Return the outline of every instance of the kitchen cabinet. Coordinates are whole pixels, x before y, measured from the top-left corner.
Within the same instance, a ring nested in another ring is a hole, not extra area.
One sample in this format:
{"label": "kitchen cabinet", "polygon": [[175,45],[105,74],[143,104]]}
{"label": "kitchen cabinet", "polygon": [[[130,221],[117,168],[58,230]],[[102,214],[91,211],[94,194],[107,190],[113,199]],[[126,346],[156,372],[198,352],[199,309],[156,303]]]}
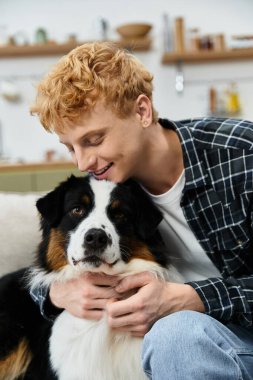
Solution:
{"label": "kitchen cabinet", "polygon": [[83,175],[71,162],[51,162],[53,163],[30,164],[0,165],[0,192],[25,192],[48,191],[52,189],[62,181],[72,174],[79,176]]}

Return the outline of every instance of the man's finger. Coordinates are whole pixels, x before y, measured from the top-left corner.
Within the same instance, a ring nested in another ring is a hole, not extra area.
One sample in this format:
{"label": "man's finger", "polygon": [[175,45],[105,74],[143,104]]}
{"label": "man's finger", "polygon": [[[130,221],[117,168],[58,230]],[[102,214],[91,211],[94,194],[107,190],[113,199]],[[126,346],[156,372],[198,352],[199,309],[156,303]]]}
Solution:
{"label": "man's finger", "polygon": [[139,288],[147,284],[154,278],[153,274],[147,271],[141,273],[130,275],[128,276],[123,278],[116,287],[116,291],[120,293],[123,293],[127,291],[132,289]]}
{"label": "man's finger", "polygon": [[137,294],[134,295],[126,299],[117,301],[110,304],[107,304],[107,309],[108,315],[110,318],[114,318],[122,316],[133,313],[140,308],[140,302],[139,298]]}
{"label": "man's finger", "polygon": [[127,325],[129,326],[124,326],[117,328],[113,328],[114,331],[120,333],[129,333],[133,336],[140,337],[142,337],[149,331],[150,327],[146,325],[137,325],[135,326],[131,325]]}

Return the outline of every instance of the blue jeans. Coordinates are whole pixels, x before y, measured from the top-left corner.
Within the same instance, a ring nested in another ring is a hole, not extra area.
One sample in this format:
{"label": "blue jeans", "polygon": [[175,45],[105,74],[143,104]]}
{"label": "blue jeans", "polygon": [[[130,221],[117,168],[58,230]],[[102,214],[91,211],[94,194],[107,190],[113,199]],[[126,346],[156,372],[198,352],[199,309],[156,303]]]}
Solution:
{"label": "blue jeans", "polygon": [[144,337],[142,357],[142,364],[145,372],[149,379],[156,380],[253,380],[253,328],[248,329],[232,324],[226,326],[209,316],[201,313],[190,311],[182,311],[170,315],[161,319],[155,323],[149,332]]}

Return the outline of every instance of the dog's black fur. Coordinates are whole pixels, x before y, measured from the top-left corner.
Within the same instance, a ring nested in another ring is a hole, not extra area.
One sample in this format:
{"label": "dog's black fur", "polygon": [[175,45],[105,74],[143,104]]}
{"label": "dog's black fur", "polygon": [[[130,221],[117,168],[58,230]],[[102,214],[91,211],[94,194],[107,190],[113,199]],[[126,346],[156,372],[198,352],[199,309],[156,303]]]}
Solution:
{"label": "dog's black fur", "polygon": [[[0,279],[0,380],[7,380],[12,377],[7,373],[12,373],[12,362],[18,360],[15,353],[20,342],[25,336],[29,344],[29,349],[33,354],[33,358],[24,377],[21,376],[14,378],[20,380],[52,380],[56,379],[55,374],[51,371],[49,363],[48,344],[52,323],[43,318],[38,307],[33,301],[27,288],[27,268],[6,275]],[[13,359],[7,362],[8,369],[4,364],[8,359],[13,352],[14,354]]]}

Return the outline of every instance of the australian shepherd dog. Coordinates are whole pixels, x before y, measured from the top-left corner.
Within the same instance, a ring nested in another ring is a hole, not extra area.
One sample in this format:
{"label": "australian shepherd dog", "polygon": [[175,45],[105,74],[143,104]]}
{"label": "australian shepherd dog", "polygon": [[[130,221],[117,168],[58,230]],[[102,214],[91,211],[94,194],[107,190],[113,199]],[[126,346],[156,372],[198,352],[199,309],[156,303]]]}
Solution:
{"label": "australian shepherd dog", "polygon": [[42,317],[38,307],[30,297],[31,288],[49,287],[55,281],[63,282],[77,277],[86,271],[102,272],[111,275],[126,276],[131,274],[150,270],[154,275],[166,280],[179,282],[179,277],[170,264],[166,249],[157,228],[162,219],[162,215],[139,185],[133,181],[128,181],[123,184],[117,184],[107,181],[98,181],[89,176],[83,177],[72,176],[38,201],[36,205],[41,217],[42,239],[38,247],[34,263],[31,267],[4,276],[0,281],[0,380],[43,380],[141,380],[146,378],[141,366],[141,350],[142,340],[127,333],[117,333],[108,327],[106,315],[99,321],[87,320],[75,317],[64,310],[52,322]]}

